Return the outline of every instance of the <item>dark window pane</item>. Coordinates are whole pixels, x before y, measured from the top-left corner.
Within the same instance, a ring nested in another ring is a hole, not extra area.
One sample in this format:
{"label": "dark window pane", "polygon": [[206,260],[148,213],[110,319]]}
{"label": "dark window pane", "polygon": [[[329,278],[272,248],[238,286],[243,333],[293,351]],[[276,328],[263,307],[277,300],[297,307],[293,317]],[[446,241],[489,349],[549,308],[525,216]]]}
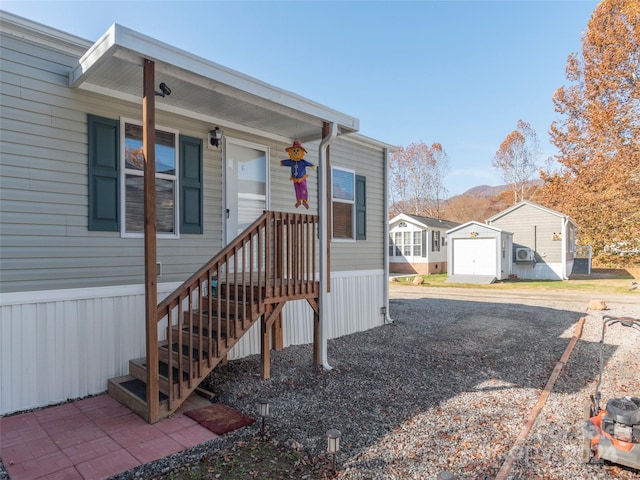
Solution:
{"label": "dark window pane", "polygon": [[[156,130],[156,146],[155,150],[156,164],[156,173],[162,173],[170,175],[175,174],[175,133]],[[125,126],[125,167],[129,169],[144,170],[144,162],[142,136],[142,126],[127,123]]]}
{"label": "dark window pane", "polygon": [[[126,222],[126,233],[143,233],[144,229],[144,188],[142,176],[127,175],[125,182]],[[174,233],[175,229],[174,212],[174,182],[170,180],[156,179],[156,227],[158,233]]]}
{"label": "dark window pane", "polygon": [[333,238],[353,239],[353,205],[344,203],[334,202],[333,205]]}
{"label": "dark window pane", "polygon": [[336,169],[332,169],[332,194],[334,199],[338,199],[350,201],[354,201],[355,197],[354,192],[354,174],[352,173]]}

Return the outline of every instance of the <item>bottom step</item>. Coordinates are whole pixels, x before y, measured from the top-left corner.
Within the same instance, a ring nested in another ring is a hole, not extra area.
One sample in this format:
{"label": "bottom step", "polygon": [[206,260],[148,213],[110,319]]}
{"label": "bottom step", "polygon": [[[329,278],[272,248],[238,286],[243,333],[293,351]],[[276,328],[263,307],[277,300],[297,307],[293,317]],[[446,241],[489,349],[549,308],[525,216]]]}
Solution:
{"label": "bottom step", "polygon": [[[130,375],[109,379],[108,384],[108,392],[111,396],[143,418],[148,421],[148,409],[146,391],[146,383]],[[169,415],[168,402],[168,396],[159,391],[160,413],[160,419]]]}

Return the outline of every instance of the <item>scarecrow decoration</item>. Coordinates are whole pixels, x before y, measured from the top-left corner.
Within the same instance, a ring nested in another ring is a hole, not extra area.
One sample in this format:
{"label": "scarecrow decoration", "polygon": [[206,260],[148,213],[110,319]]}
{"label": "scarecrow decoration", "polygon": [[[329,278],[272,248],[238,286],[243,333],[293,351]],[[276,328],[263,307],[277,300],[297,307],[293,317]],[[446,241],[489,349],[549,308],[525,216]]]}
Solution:
{"label": "scarecrow decoration", "polygon": [[281,166],[286,166],[291,168],[291,174],[290,179],[294,185],[296,200],[295,207],[298,208],[302,203],[308,210],[308,192],[306,179],[308,176],[307,167],[313,169],[316,167],[311,163],[303,159],[307,152],[299,141],[295,140],[291,146],[285,149],[290,158],[281,161]]}

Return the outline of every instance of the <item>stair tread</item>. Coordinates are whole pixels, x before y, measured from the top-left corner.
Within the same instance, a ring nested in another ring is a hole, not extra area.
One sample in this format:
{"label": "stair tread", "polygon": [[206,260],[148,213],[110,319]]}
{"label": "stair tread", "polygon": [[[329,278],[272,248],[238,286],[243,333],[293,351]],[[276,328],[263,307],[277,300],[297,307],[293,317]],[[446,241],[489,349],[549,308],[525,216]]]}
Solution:
{"label": "stair tread", "polygon": [[[124,377],[119,377],[116,379],[112,379],[112,382],[128,392],[142,401],[145,402],[147,401],[146,389],[146,383],[141,380],[131,376],[126,376]],[[159,394],[159,398],[160,402],[168,401],[168,396],[160,391]]]}
{"label": "stair tread", "polygon": [[[160,377],[167,379],[169,378],[168,374],[169,368],[168,364],[162,360],[159,360],[158,364],[159,368],[159,373]],[[130,361],[130,362],[138,365],[142,368],[147,369],[147,361],[146,357],[136,359]],[[179,369],[173,366],[172,371],[172,380],[175,382],[179,380]],[[188,375],[183,371],[183,380],[188,379]]]}

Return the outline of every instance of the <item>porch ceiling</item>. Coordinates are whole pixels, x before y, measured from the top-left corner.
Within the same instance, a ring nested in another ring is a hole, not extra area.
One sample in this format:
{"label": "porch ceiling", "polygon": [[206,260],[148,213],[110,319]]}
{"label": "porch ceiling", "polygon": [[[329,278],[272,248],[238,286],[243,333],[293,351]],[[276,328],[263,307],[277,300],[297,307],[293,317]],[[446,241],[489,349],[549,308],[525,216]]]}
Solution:
{"label": "porch ceiling", "polygon": [[289,140],[294,139],[308,141],[320,138],[323,122],[337,123],[339,134],[356,132],[359,128],[359,120],[287,91],[278,88],[146,36],[115,23],[80,59],[78,65],[69,73],[69,86],[88,90],[141,103],[143,86],[143,60],[147,59],[155,61],[156,86],[163,82],[171,88],[171,95],[156,99],[156,109],[168,111],[209,122],[214,126],[237,128]]}

